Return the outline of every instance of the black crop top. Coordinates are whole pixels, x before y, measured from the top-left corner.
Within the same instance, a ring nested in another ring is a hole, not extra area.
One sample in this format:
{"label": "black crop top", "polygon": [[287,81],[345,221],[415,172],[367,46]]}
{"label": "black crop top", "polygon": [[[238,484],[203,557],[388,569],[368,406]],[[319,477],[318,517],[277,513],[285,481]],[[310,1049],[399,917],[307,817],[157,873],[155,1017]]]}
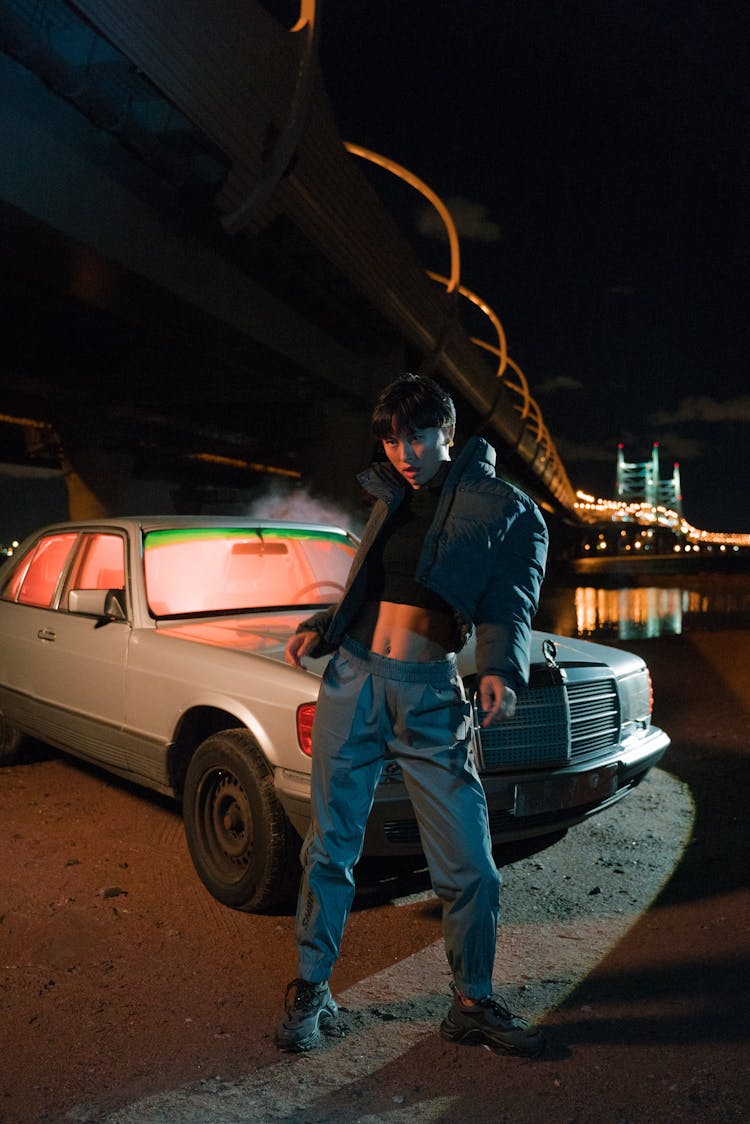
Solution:
{"label": "black crop top", "polygon": [[444,600],[416,579],[417,565],[425,538],[433,522],[439,501],[443,483],[451,462],[446,462],[429,484],[418,489],[407,488],[407,494],[391,520],[368,552],[367,563],[367,602],[385,601],[422,607],[449,617],[458,632],[458,626],[452,609]]}

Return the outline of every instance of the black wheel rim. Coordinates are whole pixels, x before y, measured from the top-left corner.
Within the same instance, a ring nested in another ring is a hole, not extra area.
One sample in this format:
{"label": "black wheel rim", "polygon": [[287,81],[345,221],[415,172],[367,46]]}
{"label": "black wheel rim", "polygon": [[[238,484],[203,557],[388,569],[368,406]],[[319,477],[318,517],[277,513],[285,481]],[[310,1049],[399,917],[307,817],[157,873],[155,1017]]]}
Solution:
{"label": "black wheel rim", "polygon": [[252,860],[254,847],[254,833],[252,812],[247,794],[239,779],[231,771],[224,769],[213,769],[203,776],[198,792],[198,816],[205,853],[219,878],[223,881],[236,882],[241,878]]}

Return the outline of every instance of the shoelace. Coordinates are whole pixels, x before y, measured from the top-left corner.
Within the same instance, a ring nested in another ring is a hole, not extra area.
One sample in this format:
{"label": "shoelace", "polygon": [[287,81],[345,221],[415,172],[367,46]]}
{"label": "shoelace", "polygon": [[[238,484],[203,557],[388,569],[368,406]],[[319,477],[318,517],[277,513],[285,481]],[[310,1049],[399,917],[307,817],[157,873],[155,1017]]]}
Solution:
{"label": "shoelace", "polygon": [[518,1018],[507,1007],[500,999],[492,996],[487,996],[477,1001],[477,1005],[491,1010],[497,1017],[510,1021]]}

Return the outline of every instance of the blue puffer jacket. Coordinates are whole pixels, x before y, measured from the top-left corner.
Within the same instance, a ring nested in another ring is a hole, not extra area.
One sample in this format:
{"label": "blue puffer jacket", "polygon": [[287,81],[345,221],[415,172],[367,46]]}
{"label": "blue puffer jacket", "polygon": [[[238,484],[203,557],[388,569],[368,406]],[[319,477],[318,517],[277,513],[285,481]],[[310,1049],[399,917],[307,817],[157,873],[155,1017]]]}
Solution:
{"label": "blue puffer jacket", "polygon": [[[526,494],[495,475],[496,451],[482,438],[472,437],[447,474],[433,523],[422,547],[416,576],[453,608],[461,624],[464,643],[474,626],[476,633],[476,660],[478,674],[498,674],[514,690],[528,681],[531,622],[536,611],[547,556],[548,531],[538,508]],[[404,497],[407,485],[388,462],[376,463],[357,479],[376,499],[339,604],[304,621],[298,630],[315,630],[321,639],[309,655],[318,657],[336,650],[361,608],[365,597],[367,556],[372,543]]]}

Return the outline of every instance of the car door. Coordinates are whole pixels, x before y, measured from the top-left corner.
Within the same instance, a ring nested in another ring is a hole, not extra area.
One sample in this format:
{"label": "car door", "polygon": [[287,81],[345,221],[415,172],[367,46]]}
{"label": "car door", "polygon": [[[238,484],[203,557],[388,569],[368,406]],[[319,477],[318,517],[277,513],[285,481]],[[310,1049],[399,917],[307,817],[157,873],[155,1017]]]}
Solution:
{"label": "car door", "polygon": [[77,531],[69,530],[41,536],[15,564],[10,579],[4,584],[0,609],[0,677],[3,695],[3,709],[10,720],[26,732],[42,736],[41,729],[44,724],[41,712],[44,704],[40,700],[41,663],[44,652],[41,633],[52,631],[56,615],[52,606],[57,597],[64,573],[78,537]]}
{"label": "car door", "polygon": [[70,749],[86,758],[113,766],[123,765],[123,732],[126,660],[131,632],[129,619],[105,621],[101,617],[69,611],[72,590],[118,590],[125,606],[125,540],[121,534],[91,530],[75,534],[66,532],[41,540],[15,592],[13,633],[16,639],[17,657],[11,683],[16,695],[20,722],[24,729],[53,744]]}

